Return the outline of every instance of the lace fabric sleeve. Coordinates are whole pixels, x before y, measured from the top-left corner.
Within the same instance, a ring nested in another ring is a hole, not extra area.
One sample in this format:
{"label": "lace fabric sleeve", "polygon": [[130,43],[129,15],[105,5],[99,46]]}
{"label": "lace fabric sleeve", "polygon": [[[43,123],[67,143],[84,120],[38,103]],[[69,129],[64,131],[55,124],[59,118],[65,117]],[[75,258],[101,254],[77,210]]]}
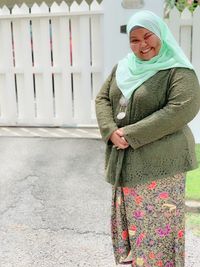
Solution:
{"label": "lace fabric sleeve", "polygon": [[166,105],[161,109],[155,112],[141,120],[136,123],[123,127],[124,133],[126,139],[133,148],[136,149],[147,144],[155,141],[165,136],[173,133],[181,129],[195,117],[199,110],[200,104],[200,89],[198,80],[196,75],[194,71],[189,69],[177,68],[172,75],[168,90],[168,100]]}
{"label": "lace fabric sleeve", "polygon": [[111,103],[109,96],[110,85],[112,81],[113,76],[116,70],[116,66],[115,66],[112,71],[108,78],[106,80],[97,96],[95,101],[96,107],[96,115],[99,127],[102,137],[105,142],[108,142],[111,135],[114,130],[118,129],[118,128],[114,120],[113,115],[113,111]]}

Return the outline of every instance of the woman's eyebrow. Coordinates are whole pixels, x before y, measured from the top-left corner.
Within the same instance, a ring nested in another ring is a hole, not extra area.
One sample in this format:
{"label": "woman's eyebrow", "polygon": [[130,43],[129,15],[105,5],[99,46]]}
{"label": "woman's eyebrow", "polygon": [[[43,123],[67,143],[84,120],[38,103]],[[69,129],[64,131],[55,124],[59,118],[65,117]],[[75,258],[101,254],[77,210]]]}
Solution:
{"label": "woman's eyebrow", "polygon": [[130,38],[137,38],[137,36],[133,35],[131,35]]}

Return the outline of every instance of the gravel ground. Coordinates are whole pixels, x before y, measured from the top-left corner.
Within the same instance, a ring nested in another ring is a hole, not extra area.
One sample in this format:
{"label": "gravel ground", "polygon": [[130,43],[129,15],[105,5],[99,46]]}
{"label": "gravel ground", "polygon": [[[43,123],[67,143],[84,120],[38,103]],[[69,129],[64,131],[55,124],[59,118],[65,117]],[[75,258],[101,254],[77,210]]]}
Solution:
{"label": "gravel ground", "polygon": [[[57,267],[61,266],[70,267],[80,266],[95,267],[115,267],[112,251],[109,222],[110,218],[110,206],[111,190],[110,185],[104,182],[103,171],[104,144],[99,140],[73,139],[20,138],[14,137],[10,138],[0,137],[0,144],[0,220],[0,267]],[[200,238],[196,236],[187,228],[186,235],[186,267],[200,267],[199,253],[200,249]]]}

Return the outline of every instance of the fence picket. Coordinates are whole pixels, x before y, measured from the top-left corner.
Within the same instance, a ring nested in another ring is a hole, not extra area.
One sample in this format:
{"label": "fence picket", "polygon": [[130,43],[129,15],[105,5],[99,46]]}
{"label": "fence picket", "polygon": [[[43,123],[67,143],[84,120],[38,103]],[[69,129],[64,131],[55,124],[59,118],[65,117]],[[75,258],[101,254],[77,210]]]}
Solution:
{"label": "fence picket", "polygon": [[31,9],[31,13],[34,14],[40,13],[40,8],[38,4],[36,3],[34,3]]}
{"label": "fence picket", "polygon": [[80,11],[78,3],[75,1],[71,4],[70,8],[70,12],[79,12]]}
{"label": "fence picket", "polygon": [[67,8],[67,11],[69,11],[69,7],[65,1],[62,1],[60,5],[61,10],[65,11]]}
{"label": "fence picket", "polygon": [[[191,60],[191,46],[192,30],[192,26],[187,24],[186,25],[182,25],[180,31],[180,44],[182,48],[189,60]],[[187,20],[192,18],[192,16],[191,12],[187,9],[186,9],[182,12],[181,17],[181,19],[182,21]]]}
{"label": "fence picket", "polygon": [[0,8],[0,15],[9,15],[10,14],[10,10],[7,8],[8,7],[4,5],[3,8]]}
{"label": "fence picket", "polygon": [[[79,119],[78,123],[81,124],[90,124],[91,122],[91,48],[90,27],[90,17],[88,16],[81,16],[80,19],[80,44],[81,60],[80,62],[82,70],[81,73],[81,85],[80,89],[75,87],[77,90],[77,104],[77,111],[80,104],[79,115]],[[89,11],[89,5],[84,1],[80,4],[80,8],[82,12],[87,11]],[[76,98],[76,92],[75,90],[74,95]]]}
{"label": "fence picket", "polygon": [[[13,21],[13,28],[14,48],[15,62],[16,84],[16,90],[18,102],[18,120],[20,124],[20,122],[27,123],[35,121],[35,114],[34,91],[33,83],[32,66],[31,39],[30,28],[30,19],[26,18],[21,19]],[[15,6],[12,11],[12,14],[29,14],[29,8],[24,3],[21,7]]]}
{"label": "fence picket", "polygon": [[44,2],[42,2],[42,4],[40,6],[40,13],[49,13],[49,9],[48,5]]}
{"label": "fence picket", "polygon": [[[34,63],[35,83],[36,99],[37,113],[36,115],[39,122],[43,122],[45,124],[54,123],[53,95],[52,81],[51,64],[51,51],[50,44],[51,46],[50,37],[50,21],[48,17],[34,17],[32,20],[33,51]],[[38,5],[34,5],[31,10],[33,14],[48,14],[49,10],[48,6],[44,3],[39,7]]]}
{"label": "fence picket", "polygon": [[66,2],[62,2],[62,3],[63,4],[59,5],[55,2],[51,5],[50,12],[52,13],[56,13],[69,12],[69,7]]}
{"label": "fence picket", "polygon": [[[103,47],[103,37],[104,39],[102,28],[103,30],[103,19],[101,15],[100,16],[96,16],[92,15],[91,18],[91,57],[92,71],[93,69],[92,76],[92,119],[95,120],[95,98],[102,84],[103,76],[101,70],[103,67],[103,53],[102,55]],[[102,5],[100,5],[96,0],[94,0],[90,6],[90,10],[93,11],[102,11]],[[96,29],[100,29],[97,33]]]}
{"label": "fence picket", "polygon": [[[73,124],[72,101],[72,92],[70,64],[71,64],[70,55],[70,34],[69,29],[70,21],[69,17],[56,17],[51,19],[52,27],[52,41],[53,63],[54,81],[55,103],[55,112],[56,122],[62,125],[66,124],[71,125]],[[59,6],[56,4],[51,6],[51,13],[57,12],[55,13],[69,12],[69,6],[66,4]]]}
{"label": "fence picket", "polygon": [[[1,39],[0,46],[0,120],[2,124],[10,123],[17,121],[17,109],[15,89],[14,69],[13,66],[13,50],[11,32],[11,22],[8,18],[4,20],[0,20],[0,41]],[[5,6],[0,10],[0,15],[4,16],[10,14],[10,10]]]}
{"label": "fence picket", "polygon": [[79,6],[79,10],[83,12],[84,11],[89,11],[89,6],[85,0],[83,0]]}
{"label": "fence picket", "polygon": [[91,3],[90,8],[90,10],[93,11],[103,11],[102,5],[100,4],[95,0]]}
{"label": "fence picket", "polygon": [[180,26],[181,22],[180,13],[175,6],[171,12],[170,11],[168,25],[173,35],[179,44],[180,40]]}
{"label": "fence picket", "polygon": [[[73,88],[74,120],[79,124],[91,124],[91,71],[90,60],[91,62],[90,55],[90,24],[89,15],[84,16],[77,17],[72,17],[71,20],[72,47],[72,65],[74,69],[74,73],[72,75],[73,84]],[[70,8],[71,12],[82,12],[89,11],[89,6],[84,0],[81,5],[78,5],[74,2]]]}

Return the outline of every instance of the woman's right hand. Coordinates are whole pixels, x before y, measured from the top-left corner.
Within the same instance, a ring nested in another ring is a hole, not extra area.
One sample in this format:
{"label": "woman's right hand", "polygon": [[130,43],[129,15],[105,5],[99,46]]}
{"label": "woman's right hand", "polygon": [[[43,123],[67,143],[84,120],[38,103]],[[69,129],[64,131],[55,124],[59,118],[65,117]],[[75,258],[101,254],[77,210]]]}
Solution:
{"label": "woman's right hand", "polygon": [[114,145],[116,147],[118,148],[116,149],[126,149],[129,145],[128,143],[123,136],[120,135],[118,130],[115,131],[111,134],[110,139]]}

